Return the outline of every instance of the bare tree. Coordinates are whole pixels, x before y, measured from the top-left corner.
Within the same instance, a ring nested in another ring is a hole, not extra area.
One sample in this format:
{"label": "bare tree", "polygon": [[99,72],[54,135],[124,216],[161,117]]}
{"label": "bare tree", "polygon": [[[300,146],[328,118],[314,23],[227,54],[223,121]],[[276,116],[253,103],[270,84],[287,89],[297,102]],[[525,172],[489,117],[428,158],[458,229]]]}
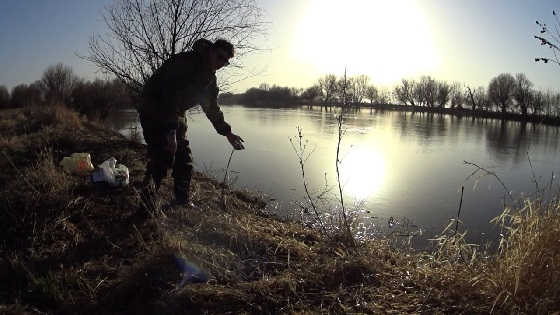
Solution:
{"label": "bare tree", "polygon": [[537,114],[543,112],[546,102],[546,98],[545,94],[541,91],[531,91],[530,95],[529,95],[527,104],[530,109],[532,110],[532,114]]}
{"label": "bare tree", "polygon": [[533,37],[540,41],[540,44],[546,46],[551,49],[552,53],[552,57],[539,57],[535,58],[535,62],[541,62],[548,63],[549,61],[556,64],[560,66],[560,21],[558,17],[557,13],[554,9],[552,12],[554,20],[554,24],[552,29],[548,27],[548,25],[542,22],[537,20],[536,23],[541,29],[540,31],[540,35],[536,35]]}
{"label": "bare tree", "polygon": [[560,93],[551,93],[551,98],[550,103],[552,108],[551,112],[555,114],[556,116],[560,116]]}
{"label": "bare tree", "polygon": [[420,79],[420,81],[415,84],[413,89],[412,92],[412,96],[415,101],[416,105],[421,106],[426,106],[427,103],[426,100],[425,90],[423,84]]}
{"label": "bare tree", "polygon": [[507,73],[503,73],[492,79],[489,84],[488,89],[488,97],[491,103],[492,103],[501,109],[502,113],[505,113],[512,103],[512,97],[515,87],[515,78],[511,74]]}
{"label": "bare tree", "polygon": [[366,96],[366,93],[369,81],[369,77],[366,75],[359,75],[349,79],[350,84],[350,88],[351,98],[352,102],[360,104]]}
{"label": "bare tree", "polygon": [[45,94],[46,101],[51,104],[56,103],[70,104],[72,91],[79,79],[74,74],[72,68],[59,63],[53,66],[49,66],[44,72],[41,79],[41,84]]}
{"label": "bare tree", "polygon": [[[254,43],[255,39],[264,32],[265,24],[262,20],[262,11],[257,5],[255,0],[116,0],[114,4],[106,8],[103,18],[109,31],[105,36],[94,35],[89,42],[89,56],[84,58],[95,64],[104,71],[113,74],[136,92],[140,92],[145,82],[158,67],[171,56],[188,50],[198,38],[224,38],[232,42],[236,49],[236,56],[241,57],[257,49]],[[237,57],[237,68],[242,67]]]}
{"label": "bare tree", "polygon": [[344,109],[349,108],[347,107],[351,105],[352,98],[351,100],[352,95],[350,94],[351,92],[351,83],[350,79],[346,77],[346,73],[345,76],[337,80],[336,85],[336,91],[335,96],[338,100],[338,101]]}
{"label": "bare tree", "polygon": [[471,86],[467,86],[466,89],[468,96],[468,101],[471,105],[471,108],[473,112],[477,110],[478,106],[478,103],[476,98],[475,98],[473,90],[469,87]]}
{"label": "bare tree", "polygon": [[30,100],[28,91],[29,87],[29,85],[25,84],[20,84],[18,85],[13,87],[10,94],[11,94],[10,103],[10,107],[16,107],[16,108],[29,106],[33,104]]}
{"label": "bare tree", "polygon": [[322,96],[322,92],[321,88],[317,85],[312,85],[314,86],[309,87],[302,92],[301,97],[303,99],[308,102],[313,103]]}
{"label": "bare tree", "polygon": [[10,100],[10,94],[7,88],[3,85],[1,86],[0,87],[0,108],[5,108],[9,106]]}
{"label": "bare tree", "polygon": [[450,93],[451,103],[451,108],[453,108],[462,109],[464,104],[465,104],[465,100],[464,89],[462,84],[458,82],[456,82],[452,84]]}
{"label": "bare tree", "polygon": [[434,79],[429,76],[422,76],[419,82],[415,85],[414,92],[414,97],[417,103],[426,106],[430,107],[434,107],[437,99],[438,89],[438,84]]}
{"label": "bare tree", "polygon": [[488,107],[488,99],[484,87],[477,87],[479,88],[473,90],[468,85],[467,90],[467,102],[470,103],[472,111],[479,110],[486,110]]}
{"label": "bare tree", "polygon": [[323,98],[323,102],[325,106],[330,104],[333,100],[336,94],[337,88],[337,79],[335,75],[333,74],[327,74],[319,79],[318,84],[318,85],[322,92]]}
{"label": "bare tree", "polygon": [[436,97],[437,105],[442,108],[444,108],[447,103],[449,102],[451,93],[451,87],[448,83],[443,81],[439,81],[438,83],[437,81],[437,93]]}
{"label": "bare tree", "polygon": [[264,91],[269,91],[271,87],[270,86],[268,83],[262,83],[259,85],[259,89],[263,90]]}
{"label": "bare tree", "polygon": [[558,115],[557,109],[560,104],[560,94],[554,92],[550,90],[549,90],[542,94],[544,98],[543,109],[546,115]]}
{"label": "bare tree", "polygon": [[370,100],[370,104],[379,104],[379,92],[376,86],[371,85],[366,88],[366,92],[365,97]]}
{"label": "bare tree", "polygon": [[301,97],[304,91],[304,89],[300,88],[292,87],[290,88],[289,89],[290,93],[293,98],[296,99]]}
{"label": "bare tree", "polygon": [[43,94],[43,90],[41,81],[37,81],[29,85],[25,84],[21,84],[14,87],[11,92],[11,98],[10,102],[12,107],[24,107],[42,104],[44,99]]}
{"label": "bare tree", "polygon": [[527,115],[527,109],[529,105],[530,99],[532,95],[532,89],[533,83],[528,79],[524,73],[517,73],[515,77],[515,87],[513,93],[513,97],[516,102],[517,107],[519,107],[523,115]]}
{"label": "bare tree", "polygon": [[386,88],[382,88],[378,89],[378,104],[390,104],[392,100],[392,96],[390,91]]}
{"label": "bare tree", "polygon": [[481,86],[480,86],[475,90],[474,91],[473,96],[478,108],[484,110],[488,110],[490,107],[490,102],[485,88]]}
{"label": "bare tree", "polygon": [[103,80],[97,79],[92,82],[81,81],[77,82],[73,90],[71,107],[79,112],[88,116],[88,117],[103,120],[107,118],[111,110],[119,107],[124,108],[133,108],[133,100],[128,90],[123,86],[122,82],[116,79],[110,80]]}
{"label": "bare tree", "polygon": [[394,94],[397,101],[403,103],[401,104],[415,106],[414,93],[414,88],[416,84],[413,80],[402,79],[401,81],[401,85],[400,86],[396,86],[394,90]]}

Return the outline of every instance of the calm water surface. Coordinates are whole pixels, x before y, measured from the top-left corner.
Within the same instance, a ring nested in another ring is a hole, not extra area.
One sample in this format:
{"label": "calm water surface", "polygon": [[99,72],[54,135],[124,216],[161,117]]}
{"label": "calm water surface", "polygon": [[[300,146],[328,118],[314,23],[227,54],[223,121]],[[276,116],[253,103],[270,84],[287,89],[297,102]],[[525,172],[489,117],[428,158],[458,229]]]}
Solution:
{"label": "calm water surface", "polygon": [[[364,210],[363,221],[371,227],[380,226],[390,218],[407,218],[430,235],[442,229],[457,213],[461,192],[461,186],[465,186],[461,216],[472,238],[476,239],[499,232],[488,221],[502,211],[505,190],[494,176],[486,176],[481,172],[469,177],[477,168],[465,165],[464,161],[469,161],[497,174],[514,197],[536,193],[535,178],[541,188],[552,185],[554,191],[558,191],[559,185],[551,176],[560,172],[556,159],[559,149],[557,127],[437,115],[386,111],[382,112],[364,109],[359,112],[346,114],[341,152],[342,156],[341,174],[346,203],[353,209]],[[338,131],[335,113],[306,108],[288,109],[250,108],[239,106],[222,106],[223,111],[234,132],[244,138],[246,150],[234,152],[230,167],[236,180],[235,186],[264,192],[282,214],[296,207],[296,201],[305,199],[299,164],[289,139],[297,140],[297,126],[301,127],[309,152],[313,152],[305,164],[307,180],[314,193],[320,193],[326,187],[333,188],[330,197],[335,198],[337,192],[335,162]],[[196,168],[222,178],[231,150],[226,138],[217,134],[202,112],[190,114],[188,134]],[[125,135],[130,133],[130,126],[138,126],[136,111],[122,111],[112,117],[110,125]]]}

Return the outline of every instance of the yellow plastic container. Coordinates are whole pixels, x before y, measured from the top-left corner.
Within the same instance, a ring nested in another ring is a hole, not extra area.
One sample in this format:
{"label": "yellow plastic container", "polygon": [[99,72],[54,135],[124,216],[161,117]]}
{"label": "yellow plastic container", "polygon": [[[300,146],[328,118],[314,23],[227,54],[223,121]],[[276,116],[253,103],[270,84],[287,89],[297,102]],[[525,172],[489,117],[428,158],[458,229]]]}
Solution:
{"label": "yellow plastic container", "polygon": [[89,153],[74,153],[69,157],[64,157],[60,164],[64,170],[72,174],[80,175],[84,176],[85,175],[89,175],[94,169],[94,168],[91,162],[91,157]]}

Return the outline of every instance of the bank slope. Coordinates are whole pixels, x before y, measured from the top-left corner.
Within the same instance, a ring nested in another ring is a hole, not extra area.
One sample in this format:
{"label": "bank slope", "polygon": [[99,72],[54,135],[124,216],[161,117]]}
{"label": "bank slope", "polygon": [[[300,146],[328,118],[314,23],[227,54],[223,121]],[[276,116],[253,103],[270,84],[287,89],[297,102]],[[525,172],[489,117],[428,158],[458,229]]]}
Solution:
{"label": "bank slope", "polygon": [[[392,249],[385,240],[374,240],[353,246],[334,235],[323,235],[293,222],[278,219],[264,211],[264,202],[251,192],[231,190],[212,178],[196,172],[191,189],[192,198],[198,209],[168,208],[163,206],[172,198],[170,177],[165,181],[159,197],[147,203],[139,196],[145,160],[145,147],[97,124],[86,120],[64,107],[43,107],[0,111],[1,186],[0,227],[2,257],[0,261],[0,310],[5,313],[111,314],[278,313],[471,313],[529,311],[531,306],[528,302],[504,298],[509,294],[481,275],[491,272],[489,260],[463,261],[454,258],[451,246],[437,255]],[[74,152],[89,152],[95,166],[111,156],[129,167],[132,181],[128,187],[116,188],[93,184],[86,178],[65,174],[58,165],[58,161]],[[185,277],[183,266],[198,268],[208,279],[199,284]],[[543,305],[544,312],[558,304]]]}

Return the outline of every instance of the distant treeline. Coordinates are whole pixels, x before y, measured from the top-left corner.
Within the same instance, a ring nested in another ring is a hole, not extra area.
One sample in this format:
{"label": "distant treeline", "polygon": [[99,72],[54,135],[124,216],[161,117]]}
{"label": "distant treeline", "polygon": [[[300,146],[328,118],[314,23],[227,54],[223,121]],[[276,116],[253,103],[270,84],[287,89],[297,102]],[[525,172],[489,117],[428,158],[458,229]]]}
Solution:
{"label": "distant treeline", "polygon": [[43,73],[41,79],[29,84],[21,84],[14,87],[10,91],[4,86],[0,86],[0,108],[13,108],[33,106],[65,105],[90,118],[103,120],[107,117],[110,111],[119,108],[132,108],[136,104],[134,94],[121,82],[115,79],[111,80],[105,80],[97,79],[93,81],[87,81],[75,75],[70,67],[61,63],[48,67]]}
{"label": "distant treeline", "polygon": [[246,92],[238,94],[228,93],[222,93],[219,97],[219,103],[228,105],[239,104],[247,106],[256,106],[279,107],[297,106],[306,103],[303,94],[303,89],[285,87],[275,86],[277,85],[270,86],[267,84],[262,84],[257,88],[249,88]]}
{"label": "distant treeline", "polygon": [[522,73],[515,74],[504,73],[492,78],[487,87],[481,86],[476,87],[457,82],[451,83],[435,79],[430,76],[423,76],[418,79],[404,79],[392,89],[378,87],[369,83],[369,76],[360,75],[347,78],[329,74],[322,77],[312,86],[305,89],[271,86],[262,83],[258,88],[250,88],[244,93],[237,94],[225,93],[220,95],[220,104],[239,104],[249,106],[272,106],[277,107],[307,105],[317,105],[329,108],[345,106],[354,108],[370,107],[467,114],[478,116],[499,117],[510,119],[525,118],[532,121],[536,116],[540,122],[547,119],[558,121],[560,117],[560,93],[535,89],[532,82]]}

